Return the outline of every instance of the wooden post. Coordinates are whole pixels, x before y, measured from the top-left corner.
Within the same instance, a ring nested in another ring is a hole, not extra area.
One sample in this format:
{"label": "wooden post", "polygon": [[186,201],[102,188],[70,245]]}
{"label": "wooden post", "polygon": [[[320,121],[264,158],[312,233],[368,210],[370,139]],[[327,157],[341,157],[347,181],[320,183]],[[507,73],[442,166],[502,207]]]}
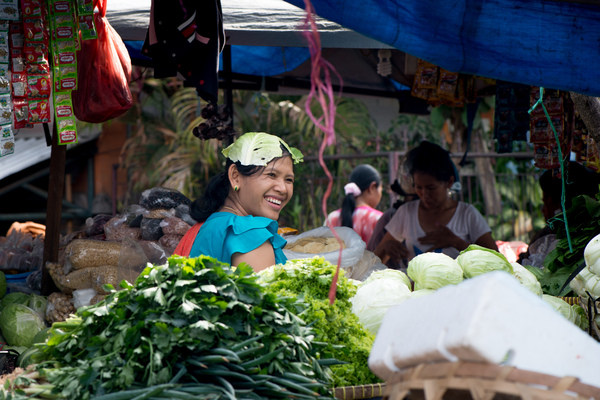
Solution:
{"label": "wooden post", "polygon": [[44,241],[44,249],[42,271],[42,277],[41,294],[46,296],[54,292],[59,291],[51,277],[46,266],[46,262],[57,262],[60,243],[60,234],[62,206],[65,179],[66,145],[58,145],[58,134],[55,122],[53,129],[51,152],[48,191],[48,197],[46,215],[46,231]]}

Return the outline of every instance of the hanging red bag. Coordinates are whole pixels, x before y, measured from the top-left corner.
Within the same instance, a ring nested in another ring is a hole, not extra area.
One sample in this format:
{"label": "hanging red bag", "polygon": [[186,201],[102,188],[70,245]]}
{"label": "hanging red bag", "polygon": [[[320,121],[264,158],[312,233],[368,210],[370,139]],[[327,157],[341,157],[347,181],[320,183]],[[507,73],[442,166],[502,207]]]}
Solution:
{"label": "hanging red bag", "polygon": [[78,73],[78,89],[74,90],[72,94],[74,113],[79,120],[92,123],[100,123],[119,116],[132,107],[133,101],[129,86],[131,75],[131,61],[126,48],[120,36],[112,27],[106,18],[107,0],[98,0],[93,2],[98,8],[99,12],[94,14],[94,20],[98,37],[95,39],[81,40],[81,48],[77,53]]}

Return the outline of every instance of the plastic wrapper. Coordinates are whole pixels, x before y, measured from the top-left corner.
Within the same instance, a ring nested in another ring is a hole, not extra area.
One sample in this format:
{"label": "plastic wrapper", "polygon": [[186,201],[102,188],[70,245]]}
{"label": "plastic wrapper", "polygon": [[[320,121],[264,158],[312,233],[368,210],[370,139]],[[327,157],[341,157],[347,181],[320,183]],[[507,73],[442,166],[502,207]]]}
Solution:
{"label": "plastic wrapper", "polygon": [[161,219],[143,218],[141,222],[141,236],[142,240],[151,241],[156,241],[160,239],[163,234],[161,226]]}
{"label": "plastic wrapper", "polygon": [[65,276],[63,281],[65,286],[71,289],[76,290],[92,288],[92,271],[98,268],[84,268],[74,270]]}
{"label": "plastic wrapper", "polygon": [[90,305],[94,305],[102,301],[106,298],[106,295],[102,294],[97,294],[97,295],[93,297],[90,301]]}
{"label": "plastic wrapper", "polygon": [[83,307],[89,306],[92,298],[94,298],[98,294],[92,287],[87,289],[81,289],[73,291],[73,299],[72,301],[75,308],[76,309]]}
{"label": "plastic wrapper", "polygon": [[[122,250],[118,264],[117,277],[118,282],[125,280],[131,284],[133,284],[139,275],[146,267],[149,262],[154,263],[150,258],[160,258],[157,253],[162,252],[164,255],[164,250],[158,251],[157,247],[160,247],[154,242],[139,242],[129,239],[125,239],[122,243]],[[150,257],[146,255],[146,251],[149,253]],[[166,257],[164,259],[166,262]]]}
{"label": "plastic wrapper", "polygon": [[161,228],[164,235],[178,235],[182,236],[185,235],[191,226],[181,219],[176,217],[172,217],[163,219],[160,223]]}
{"label": "plastic wrapper", "polygon": [[387,269],[387,266],[382,263],[379,257],[377,257],[372,251],[365,250],[360,260],[353,265],[344,268],[346,272],[346,276],[350,279],[354,279],[362,282],[366,280],[373,272],[382,270]]}
{"label": "plastic wrapper", "polygon": [[175,249],[183,236],[182,235],[166,234],[159,239],[159,244],[164,247],[170,249]]}
{"label": "plastic wrapper", "polygon": [[118,273],[118,267],[114,266],[103,266],[92,269],[90,273],[91,275],[92,288],[99,294],[107,294],[107,292],[103,290],[103,285],[107,284],[111,284],[116,288],[118,285],[117,275]]}
{"label": "plastic wrapper", "polygon": [[112,219],[112,215],[106,214],[98,214],[98,215],[86,219],[85,223],[86,227],[85,231],[88,236],[95,236],[99,235],[104,234],[104,228],[107,222]]}
{"label": "plastic wrapper", "polygon": [[105,227],[105,231],[106,239],[109,240],[121,241],[125,238],[131,238],[135,240],[141,239],[141,232],[140,228],[133,228],[128,225],[127,221],[128,215],[119,215],[114,217],[106,223]]}
{"label": "plastic wrapper", "polygon": [[68,318],[70,314],[74,314],[76,310],[72,302],[73,295],[69,294],[57,292],[48,295],[48,304],[46,310],[46,319],[49,323],[60,322],[64,321]]}
{"label": "plastic wrapper", "polygon": [[72,269],[92,268],[105,265],[118,265],[122,247],[120,242],[99,241],[97,240],[79,239],[70,243],[65,251],[66,255],[65,262],[65,266],[67,274]]}
{"label": "plastic wrapper", "polygon": [[176,213],[175,209],[156,209],[152,210],[149,210],[143,214],[145,218],[156,219],[161,219],[173,217],[177,214]]}
{"label": "plastic wrapper", "polygon": [[198,222],[192,218],[190,214],[190,206],[185,204],[181,204],[175,208],[175,215],[176,217],[181,219],[187,223],[188,225],[192,226]]}
{"label": "plastic wrapper", "polygon": [[[335,231],[345,244],[346,248],[342,250],[342,256],[341,267],[346,268],[357,264],[361,259],[365,251],[366,245],[360,236],[353,229],[346,227],[334,227]],[[289,250],[286,248],[299,240],[312,237],[317,238],[321,237],[325,238],[334,237],[329,227],[320,227],[288,238],[288,245],[283,249],[284,253],[288,259],[299,259],[312,258],[316,256],[324,257],[328,261],[337,266],[339,250],[321,253],[302,253]]]}
{"label": "plastic wrapper", "polygon": [[66,276],[63,265],[56,263],[49,262],[45,264],[50,275],[56,286],[60,291],[66,294],[72,294],[72,289],[67,286],[65,280],[66,280]]}
{"label": "plastic wrapper", "polygon": [[181,204],[189,206],[192,202],[187,197],[177,190],[163,187],[157,187],[147,190],[142,193],[139,205],[149,210],[160,209],[171,209],[176,208]]}

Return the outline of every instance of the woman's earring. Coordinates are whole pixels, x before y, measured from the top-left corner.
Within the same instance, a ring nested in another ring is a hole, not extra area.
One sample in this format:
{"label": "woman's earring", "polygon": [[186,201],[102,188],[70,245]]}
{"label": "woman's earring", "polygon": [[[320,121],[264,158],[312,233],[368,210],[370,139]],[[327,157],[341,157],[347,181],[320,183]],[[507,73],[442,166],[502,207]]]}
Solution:
{"label": "woman's earring", "polygon": [[239,189],[240,188],[236,185],[237,186],[233,186],[235,187],[233,188],[236,193]]}

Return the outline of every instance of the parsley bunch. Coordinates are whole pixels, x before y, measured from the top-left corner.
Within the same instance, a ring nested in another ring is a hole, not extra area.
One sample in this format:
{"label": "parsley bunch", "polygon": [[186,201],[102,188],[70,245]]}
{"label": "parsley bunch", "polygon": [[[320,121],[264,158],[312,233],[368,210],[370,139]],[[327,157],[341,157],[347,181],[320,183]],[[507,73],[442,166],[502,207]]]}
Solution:
{"label": "parsley bunch", "polygon": [[[312,343],[312,330],[293,312],[298,306],[293,300],[280,298],[272,293],[266,293],[247,264],[234,269],[205,255],[194,259],[172,256],[165,265],[147,267],[133,285],[122,282],[120,291],[114,291],[100,304],[79,309],[75,317],[52,326],[47,344],[41,346],[36,361],[44,361],[38,367],[53,388],[44,387],[47,398],[116,400],[120,399],[147,398],[259,399],[293,397],[301,399],[329,398],[328,370],[321,367],[316,358],[317,352]],[[15,389],[15,393],[33,393],[35,384]]]}
{"label": "parsley bunch", "polygon": [[286,264],[280,264],[259,272],[260,280],[269,292],[282,296],[290,296],[305,304],[306,308],[300,315],[315,331],[315,339],[325,345],[320,357],[325,358],[331,357],[347,363],[340,365],[331,365],[335,387],[360,385],[381,382],[368,368],[368,359],[374,340],[374,335],[366,330],[352,311],[350,300],[356,293],[356,286],[340,272],[335,303],[330,306],[328,295],[336,267],[322,257],[315,257],[310,259],[289,260]]}

